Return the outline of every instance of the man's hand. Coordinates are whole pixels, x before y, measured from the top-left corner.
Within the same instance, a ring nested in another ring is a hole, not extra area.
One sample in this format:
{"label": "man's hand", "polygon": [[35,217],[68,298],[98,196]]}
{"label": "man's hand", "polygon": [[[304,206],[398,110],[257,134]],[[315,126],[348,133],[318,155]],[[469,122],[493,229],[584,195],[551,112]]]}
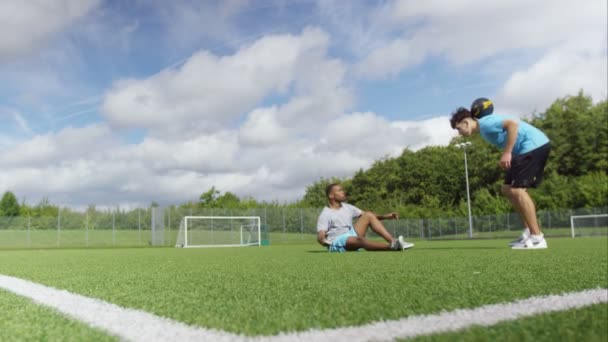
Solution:
{"label": "man's hand", "polygon": [[319,231],[317,236],[317,240],[321,245],[325,247],[329,247],[331,244],[331,242],[327,239],[326,235],[326,231]]}
{"label": "man's hand", "polygon": [[399,219],[399,214],[396,212],[391,212],[393,213],[389,213],[385,215],[384,216],[385,219]]}
{"label": "man's hand", "polygon": [[503,153],[499,162],[501,168],[505,170],[510,169],[511,165],[512,154],[509,152],[503,152]]}

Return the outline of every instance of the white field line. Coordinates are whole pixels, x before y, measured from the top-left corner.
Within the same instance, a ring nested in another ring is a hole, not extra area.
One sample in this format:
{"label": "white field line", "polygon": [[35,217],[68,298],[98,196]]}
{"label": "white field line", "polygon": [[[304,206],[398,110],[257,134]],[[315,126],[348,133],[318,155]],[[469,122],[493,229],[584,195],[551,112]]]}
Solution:
{"label": "white field line", "polygon": [[459,330],[473,326],[489,326],[505,321],[509,321],[544,313],[574,309],[595,304],[608,303],[608,289],[596,289],[564,294],[529,298],[511,303],[487,305],[472,309],[461,309],[429,315],[413,316],[399,320],[376,322],[361,326],[290,333],[283,333],[273,336],[249,337],[217,330],[191,326],[143,311],[125,308],[100,300],[71,293],[10,276],[0,275],[0,288],[31,299],[35,302],[52,308],[68,316],[103,330],[124,340],[133,341],[265,341],[273,342],[284,341],[384,341]]}

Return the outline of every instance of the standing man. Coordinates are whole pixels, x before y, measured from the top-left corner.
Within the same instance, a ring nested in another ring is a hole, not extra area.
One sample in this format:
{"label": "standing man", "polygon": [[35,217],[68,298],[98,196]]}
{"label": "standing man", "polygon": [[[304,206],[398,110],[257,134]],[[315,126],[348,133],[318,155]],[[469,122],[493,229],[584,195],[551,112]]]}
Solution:
{"label": "standing man", "polygon": [[[380,220],[389,219],[398,219],[398,214],[393,212],[385,215],[377,215],[371,212],[365,212],[354,206],[346,203],[346,196],[341,184],[333,183],[326,186],[326,195],[328,199],[328,206],[324,208],[319,217],[317,222],[318,242],[332,252],[356,251],[362,248],[369,251],[399,251],[411,248],[415,245],[404,241],[402,235],[396,239],[388,232]],[[388,242],[386,243],[371,241],[364,237],[369,227]],[[353,218],[358,218],[356,222],[353,225]]]}
{"label": "standing man", "polygon": [[502,190],[520,216],[525,227],[521,237],[510,244],[513,249],[542,249],[547,248],[547,243],[540,229],[537,218],[535,205],[527,190],[538,186],[542,181],[544,170],[550,151],[550,145],[549,140],[545,134],[535,127],[514,117],[503,115],[493,114],[493,103],[489,100],[482,97],[473,102],[470,111],[465,108],[460,108],[452,114],[450,122],[453,129],[457,129],[460,135],[467,136],[480,133],[484,140],[500,148],[503,152],[499,162],[500,167],[505,171],[505,178]]}

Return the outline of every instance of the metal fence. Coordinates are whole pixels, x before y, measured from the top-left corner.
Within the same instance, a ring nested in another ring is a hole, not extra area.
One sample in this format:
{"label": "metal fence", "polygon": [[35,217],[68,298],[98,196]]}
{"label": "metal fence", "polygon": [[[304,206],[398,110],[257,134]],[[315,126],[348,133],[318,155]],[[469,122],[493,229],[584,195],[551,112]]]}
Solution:
{"label": "metal fence", "polygon": [[[263,229],[266,233],[271,244],[306,243],[315,241],[317,219],[321,209],[315,208],[261,208],[244,210],[230,209],[189,209],[167,208],[144,208],[128,211],[115,210],[87,212],[76,212],[69,210],[60,210],[56,217],[0,217],[0,248],[9,248],[90,247],[133,246],[174,246],[182,217],[187,216],[260,216]],[[450,218],[404,219],[384,221],[385,226],[394,236],[401,235],[409,239],[468,239],[468,217],[452,217]],[[514,213],[473,217],[473,238],[482,239],[513,237],[519,234],[523,226],[518,215]],[[574,215],[587,215],[604,214],[608,212],[608,208],[586,208],[549,211],[541,211],[537,214],[544,233],[547,237],[570,236],[570,217]],[[599,228],[598,232],[604,235],[608,234],[605,220],[595,219],[586,224]]]}

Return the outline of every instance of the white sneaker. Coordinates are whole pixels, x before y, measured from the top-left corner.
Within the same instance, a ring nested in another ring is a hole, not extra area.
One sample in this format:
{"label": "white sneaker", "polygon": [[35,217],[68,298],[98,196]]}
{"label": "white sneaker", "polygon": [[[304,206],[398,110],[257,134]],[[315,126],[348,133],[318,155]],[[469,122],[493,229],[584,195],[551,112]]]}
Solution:
{"label": "white sneaker", "polygon": [[399,244],[401,249],[404,250],[410,249],[410,248],[414,247],[414,244],[412,243],[406,242],[403,238],[403,236],[399,236],[398,239]]}
{"label": "white sneaker", "polygon": [[548,248],[548,246],[546,240],[545,240],[543,235],[531,235],[531,236],[521,243],[516,245],[512,246],[512,249],[522,250],[529,249],[544,249]]}
{"label": "white sneaker", "polygon": [[522,233],[517,239],[510,242],[509,245],[510,246],[512,247],[524,243],[524,241],[530,237],[530,233],[529,228],[525,228]]}

